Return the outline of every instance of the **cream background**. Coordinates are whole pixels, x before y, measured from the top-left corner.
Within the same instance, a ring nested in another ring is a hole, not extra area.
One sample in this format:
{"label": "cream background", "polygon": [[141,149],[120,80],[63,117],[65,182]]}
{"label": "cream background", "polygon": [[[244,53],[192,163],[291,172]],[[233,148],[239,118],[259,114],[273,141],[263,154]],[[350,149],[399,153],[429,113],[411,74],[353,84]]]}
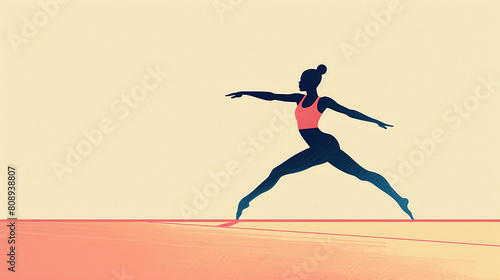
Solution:
{"label": "cream background", "polygon": [[[388,1],[243,1],[220,20],[211,1],[74,1],[62,6],[58,14],[15,54],[7,38],[9,32],[21,33],[22,17],[30,17],[40,9],[36,1],[1,1],[0,82],[1,166],[14,165],[18,170],[18,218],[184,218],[179,211],[180,204],[192,205],[193,192],[212,180],[208,173],[221,170],[232,159],[240,164],[241,173],[232,177],[229,185],[193,218],[233,218],[238,201],[266,177],[273,167],[306,147],[297,131],[293,120],[250,162],[237,149],[251,135],[259,134],[274,116],[273,109],[293,111],[294,104],[262,101],[248,97],[231,101],[223,95],[240,90],[264,90],[282,93],[298,92],[297,83],[301,72],[322,63],[329,68],[319,89],[320,95],[328,95],[339,103],[396,126],[387,130],[330,112],[324,114],[319,127],[336,137],[345,151],[364,167],[384,174],[397,171],[400,156],[407,157],[416,147],[413,141],[429,137],[434,128],[443,128],[448,138],[405,182],[395,185],[396,190],[411,200],[411,208],[416,218],[500,218],[500,195],[497,175],[499,170],[499,89],[455,131],[443,120],[442,114],[474,91],[480,75],[492,74],[496,81],[500,80],[498,71],[500,42],[498,36],[500,1],[401,1],[402,10],[349,64],[338,47],[342,41],[353,45],[354,27],[362,27],[372,19],[370,12],[385,9]],[[327,164],[282,179],[274,189],[255,200],[241,218],[406,218],[396,204],[374,187],[341,173]],[[54,161],[64,162],[67,145],[74,147],[83,139],[81,130],[96,128],[103,118],[111,118],[116,127],[71,174],[66,174],[62,182],[58,181],[51,166]],[[156,89],[123,121],[109,109],[112,101],[142,82],[147,67],[157,65],[171,75]],[[6,201],[6,187],[0,193],[0,201]]]}

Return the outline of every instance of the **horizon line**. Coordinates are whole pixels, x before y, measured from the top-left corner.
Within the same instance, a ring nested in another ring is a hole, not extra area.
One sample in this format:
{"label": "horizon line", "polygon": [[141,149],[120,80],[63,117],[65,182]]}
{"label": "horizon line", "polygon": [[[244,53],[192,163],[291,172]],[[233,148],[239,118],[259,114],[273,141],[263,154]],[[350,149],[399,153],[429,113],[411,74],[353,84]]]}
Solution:
{"label": "horizon line", "polygon": [[85,218],[79,219],[46,219],[40,218],[34,219],[12,218],[2,218],[0,220],[5,221],[39,222],[183,222],[187,223],[192,222],[234,222],[232,221],[241,222],[376,222],[386,223],[391,222],[456,222],[460,223],[481,222],[500,222],[500,219],[417,219],[413,220],[407,219],[241,219],[237,220],[233,219],[115,219],[94,219],[96,218],[90,219]]}

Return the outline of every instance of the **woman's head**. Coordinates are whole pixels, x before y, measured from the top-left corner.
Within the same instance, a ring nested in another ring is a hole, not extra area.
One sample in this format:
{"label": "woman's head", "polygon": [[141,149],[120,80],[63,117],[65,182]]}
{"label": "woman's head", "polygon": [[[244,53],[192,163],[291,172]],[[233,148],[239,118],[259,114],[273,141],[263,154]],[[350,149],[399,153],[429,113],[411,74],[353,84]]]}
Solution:
{"label": "woman's head", "polygon": [[322,76],[325,72],[326,74],[327,68],[325,65],[321,64],[315,69],[309,69],[305,71],[302,73],[301,78],[299,82],[299,90],[304,91],[306,91],[312,89],[316,89],[319,84],[320,84],[322,77]]}

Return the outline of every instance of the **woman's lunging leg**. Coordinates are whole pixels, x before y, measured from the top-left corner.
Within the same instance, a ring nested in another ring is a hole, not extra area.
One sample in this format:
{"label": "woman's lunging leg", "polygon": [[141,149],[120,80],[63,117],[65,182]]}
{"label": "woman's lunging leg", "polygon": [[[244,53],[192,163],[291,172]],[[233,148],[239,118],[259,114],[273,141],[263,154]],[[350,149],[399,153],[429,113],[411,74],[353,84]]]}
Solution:
{"label": "woman's lunging leg", "polygon": [[293,156],[278,166],[274,168],[267,178],[249,194],[242,199],[239,204],[236,216],[238,220],[243,210],[249,207],[249,203],[258,196],[274,187],[281,177],[285,176],[285,175],[299,172],[319,164],[325,163],[327,160],[322,152],[314,149],[309,148]]}
{"label": "woman's lunging leg", "polygon": [[408,199],[402,197],[393,189],[389,183],[384,177],[377,173],[367,170],[362,167],[357,163],[348,155],[344,151],[340,151],[328,162],[340,170],[346,173],[354,176],[361,180],[370,182],[385,193],[387,194],[397,202],[404,212],[408,214],[412,220],[413,218],[412,214],[408,207]]}

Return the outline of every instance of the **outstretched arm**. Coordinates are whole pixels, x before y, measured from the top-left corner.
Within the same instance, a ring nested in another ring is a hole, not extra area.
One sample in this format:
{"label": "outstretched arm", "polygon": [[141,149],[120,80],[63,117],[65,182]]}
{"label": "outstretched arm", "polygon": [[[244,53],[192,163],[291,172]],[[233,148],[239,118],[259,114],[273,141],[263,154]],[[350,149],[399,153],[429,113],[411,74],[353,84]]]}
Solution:
{"label": "outstretched arm", "polygon": [[387,127],[394,127],[391,125],[387,124],[375,119],[365,115],[357,111],[349,109],[339,104],[332,99],[328,97],[324,97],[321,99],[324,99],[325,108],[329,108],[340,113],[342,113],[352,118],[369,122],[371,122],[375,123],[381,127],[385,129],[387,129]]}
{"label": "outstretched arm", "polygon": [[303,95],[298,93],[290,94],[277,94],[270,92],[266,92],[246,91],[241,91],[233,93],[232,93],[225,95],[232,98],[238,98],[244,95],[246,95],[250,96],[269,101],[275,100],[289,102],[294,102],[298,103],[302,99]]}

